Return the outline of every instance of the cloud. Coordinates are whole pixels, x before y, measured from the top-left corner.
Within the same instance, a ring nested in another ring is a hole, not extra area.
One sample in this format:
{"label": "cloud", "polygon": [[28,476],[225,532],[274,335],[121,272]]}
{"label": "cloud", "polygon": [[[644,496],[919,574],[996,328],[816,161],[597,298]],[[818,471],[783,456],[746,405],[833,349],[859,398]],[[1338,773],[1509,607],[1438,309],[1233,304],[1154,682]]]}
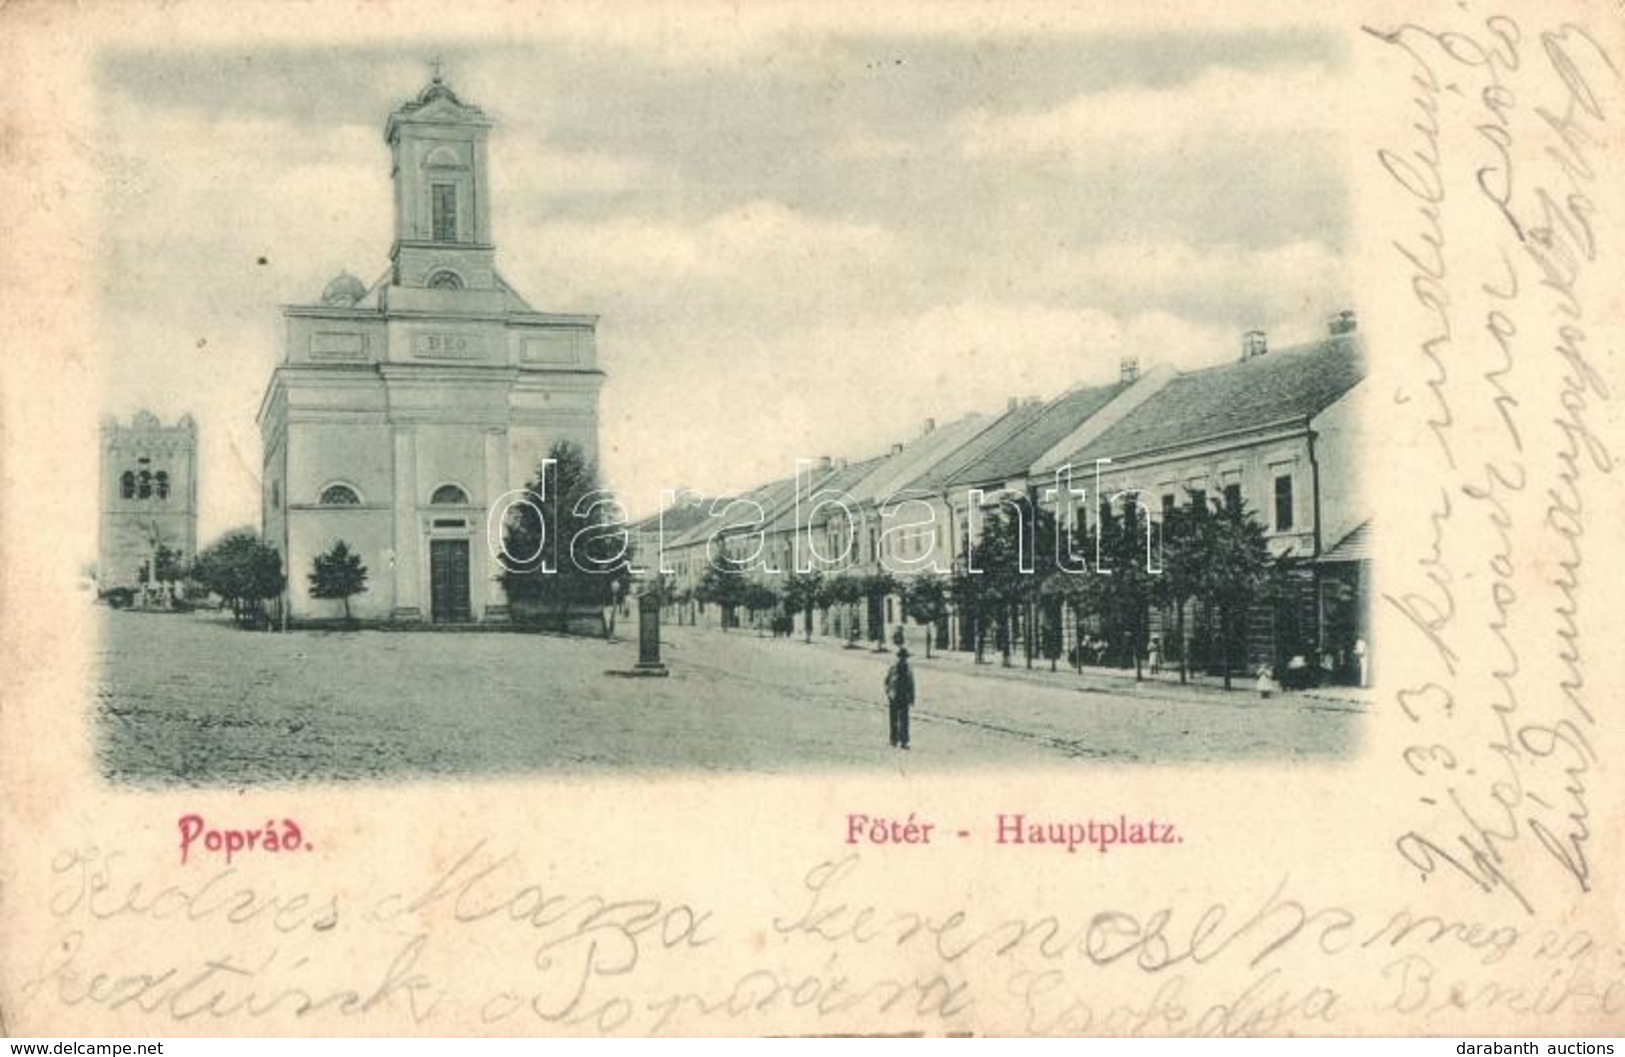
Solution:
{"label": "cloud", "polygon": [[538,236],[555,244],[569,260],[589,260],[596,269],[624,280],[650,279],[669,282],[689,279],[763,281],[764,274],[783,278],[806,277],[805,268],[837,268],[854,259],[870,262],[896,254],[900,248],[897,237],[881,226],[810,216],[777,202],[755,199],[696,223],[688,224],[626,216],[591,222],[561,222],[542,225]]}
{"label": "cloud", "polygon": [[[711,334],[696,333],[661,351],[689,368],[689,384],[674,389],[664,381],[615,374],[605,392],[605,472],[635,510],[652,509],[662,488],[696,487],[711,494],[793,474],[795,459],[832,455],[858,459],[885,452],[891,444],[917,436],[926,417],[944,423],[970,412],[1001,413],[1009,398],[1052,397],[1074,385],[1115,381],[1121,356],[1137,355],[1143,364],[1205,365],[1231,356],[1231,332],[1159,312],[1119,315],[1093,308],[1065,309],[1046,305],[973,299],[907,314],[835,318],[789,332],[718,345]],[[657,455],[640,437],[660,437]]]}
{"label": "cloud", "polygon": [[880,134],[859,128],[851,128],[840,131],[825,148],[824,154],[828,157],[846,160],[879,160],[886,161],[911,160],[920,156],[929,148],[921,143],[917,135]]}
{"label": "cloud", "polygon": [[[375,131],[357,126],[305,127],[291,120],[254,117],[215,119],[179,111],[118,117],[102,149],[104,228],[116,258],[110,268],[110,305],[160,313],[208,299],[238,306],[260,303],[268,291],[280,299],[313,297],[341,266],[368,273],[385,258],[391,226],[388,157]],[[252,267],[263,255],[270,267]]]}
{"label": "cloud", "polygon": [[1283,322],[1302,324],[1306,315],[1315,320],[1349,305],[1350,289],[1345,260],[1322,243],[1308,240],[1270,246],[1195,245],[1171,239],[1112,242],[1052,256],[1051,266],[1034,277],[1047,297],[1081,296],[1109,306],[1154,305],[1212,320],[1230,319],[1238,325],[1273,327]]}
{"label": "cloud", "polygon": [[954,122],[964,152],[971,157],[1039,156],[1097,163],[1101,151],[1167,152],[1180,150],[1194,141],[1288,137],[1310,131],[1334,131],[1345,126],[1345,108],[1338,89],[1341,83],[1325,64],[1303,63],[1252,69],[1210,66],[1192,80],[1166,87],[1122,86],[1081,94],[1058,106],[1010,112],[979,108],[960,115]]}
{"label": "cloud", "polygon": [[[1045,39],[1038,58],[1022,38],[921,39],[916,33],[844,41],[838,29],[788,45],[780,26],[719,16],[716,37],[625,39],[638,55],[585,44],[616,26],[586,21],[547,49],[474,49],[450,56],[453,83],[497,121],[490,149],[498,267],[539,309],[601,313],[604,472],[636,508],[649,509],[663,486],[738,487],[791,473],[796,456],[875,454],[916,433],[923,418],[1002,410],[1008,396],[1052,395],[1079,381],[1110,381],[1121,355],[1191,367],[1230,357],[1243,324],[1270,328],[1346,306],[1334,232],[1342,200],[1339,170],[1306,167],[1336,116],[1322,65],[1282,65],[1281,54],[1322,54],[1315,41]],[[114,70],[103,114],[105,380],[108,410],[195,410],[206,434],[205,529],[251,520],[257,508],[255,407],[283,342],[277,304],[312,300],[340,267],[371,281],[384,267],[392,229],[388,154],[380,135],[387,112],[426,75],[421,63],[387,52],[324,52],[186,61],[179,81],[140,55]],[[1287,139],[1265,155],[1254,145],[1259,129]],[[876,73],[866,63],[878,55],[907,59]],[[1243,71],[1251,43],[1264,72]]]}
{"label": "cloud", "polygon": [[512,196],[532,196],[539,199],[620,195],[643,187],[660,178],[659,166],[647,159],[601,150],[568,150],[542,145],[540,138],[528,138],[517,133],[495,137],[490,146],[493,193],[497,201],[507,201]]}

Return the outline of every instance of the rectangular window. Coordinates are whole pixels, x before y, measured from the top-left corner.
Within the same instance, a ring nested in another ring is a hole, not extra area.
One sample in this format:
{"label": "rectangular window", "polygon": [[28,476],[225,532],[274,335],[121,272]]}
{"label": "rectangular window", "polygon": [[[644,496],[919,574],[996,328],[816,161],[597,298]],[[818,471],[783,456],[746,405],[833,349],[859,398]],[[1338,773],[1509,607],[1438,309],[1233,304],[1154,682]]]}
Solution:
{"label": "rectangular window", "polygon": [[433,239],[439,242],[457,242],[456,187],[452,184],[435,183],[431,186]]}
{"label": "rectangular window", "polygon": [[1290,530],[1293,526],[1293,500],[1292,477],[1288,474],[1274,477],[1274,486],[1275,528],[1279,531]]}
{"label": "rectangular window", "polygon": [[1227,510],[1232,512],[1240,510],[1242,499],[1241,487],[1239,483],[1225,484],[1224,491],[1224,502]]}
{"label": "rectangular window", "polygon": [[1171,493],[1161,495],[1161,509],[1163,517],[1166,518],[1172,514],[1176,505],[1176,499],[1175,495]]}
{"label": "rectangular window", "polygon": [[1207,505],[1206,489],[1202,488],[1194,488],[1190,490],[1190,502],[1192,507],[1205,509]]}

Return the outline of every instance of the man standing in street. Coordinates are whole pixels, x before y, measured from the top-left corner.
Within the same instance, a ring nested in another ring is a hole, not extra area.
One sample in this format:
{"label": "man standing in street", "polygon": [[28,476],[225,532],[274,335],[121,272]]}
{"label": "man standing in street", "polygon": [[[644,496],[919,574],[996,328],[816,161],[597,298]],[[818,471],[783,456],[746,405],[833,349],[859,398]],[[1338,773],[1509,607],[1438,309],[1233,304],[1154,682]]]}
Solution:
{"label": "man standing in street", "polygon": [[909,750],[909,712],[914,701],[915,693],[914,681],[907,660],[909,654],[906,647],[898,647],[897,659],[886,675],[885,686],[890,722],[890,742],[893,747]]}

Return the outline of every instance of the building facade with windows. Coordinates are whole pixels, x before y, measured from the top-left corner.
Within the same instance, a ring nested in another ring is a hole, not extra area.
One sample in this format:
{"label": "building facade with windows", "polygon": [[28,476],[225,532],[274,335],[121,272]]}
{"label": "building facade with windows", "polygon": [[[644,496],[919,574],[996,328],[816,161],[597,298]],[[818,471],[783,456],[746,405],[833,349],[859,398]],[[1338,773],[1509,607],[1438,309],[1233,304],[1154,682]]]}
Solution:
{"label": "building facade with windows", "polygon": [[[1141,373],[1137,358],[1125,357],[1116,384],[1074,387],[1050,400],[1012,400],[1001,415],[970,416],[861,463],[829,458],[806,465],[800,480],[785,479],[723,499],[693,516],[668,512],[685,530],[667,536],[665,556],[679,590],[696,590],[716,554],[751,560],[748,576],[781,591],[789,570],[805,568],[870,584],[889,576],[885,593],[823,608],[818,631],[843,637],[857,627],[864,636],[904,621],[900,590],[915,576],[963,570],[968,545],[1004,504],[1048,509],[1066,530],[1099,522],[1101,504],[1139,503],[1155,522],[1175,506],[1193,502],[1244,510],[1262,527],[1278,578],[1253,610],[1221,631],[1218,618],[1191,602],[1182,622],[1170,611],[1149,614],[1166,664],[1183,657],[1208,670],[1228,659],[1251,670],[1266,661],[1284,665],[1297,655],[1320,668],[1320,678],[1354,682],[1369,634],[1369,505],[1359,476],[1368,397],[1365,348],[1352,313],[1342,313],[1321,340],[1273,351],[1260,330],[1244,334],[1240,359],[1183,374],[1163,365]],[[973,649],[972,616],[951,601],[935,641],[950,648]],[[1066,644],[1111,633],[1094,614],[1080,622],[1068,606],[1059,629]],[[1011,633],[1017,650],[1026,649],[1035,617],[1016,616]],[[1244,637],[1244,650],[1222,650],[1219,634]]]}
{"label": "building facade with windows", "polygon": [[[1362,430],[1367,412],[1366,358],[1362,339],[1345,314],[1322,341],[1272,351],[1261,331],[1245,334],[1240,361],[1178,375],[1165,383],[1121,420],[1070,451],[1055,448],[1033,465],[1035,480],[1043,481],[1067,465],[1087,497],[1070,512],[1081,523],[1094,518],[1102,501],[1117,509],[1133,501],[1157,521],[1176,505],[1197,502],[1228,509],[1239,507],[1262,526],[1271,555],[1295,574],[1299,587],[1273,605],[1256,607],[1246,630],[1248,664],[1287,662],[1292,656],[1328,656],[1340,677],[1352,671],[1354,645],[1368,636],[1367,598],[1358,570],[1322,568],[1345,537],[1369,524],[1370,512],[1360,479]],[[1204,625],[1199,613],[1184,624],[1194,643],[1164,642],[1170,656],[1187,647],[1202,656]]]}
{"label": "building facade with windows", "polygon": [[190,415],[184,415],[172,426],[166,426],[150,411],[140,411],[128,425],[113,419],[103,420],[100,432],[99,534],[97,580],[100,591],[156,584],[160,549],[169,551],[179,565],[189,562],[196,556],[197,512],[197,427]]}
{"label": "building facade with windows", "polygon": [[310,597],[307,577],[315,558],[341,539],[360,555],[369,572],[367,591],[350,601],[357,618],[446,623],[507,620],[508,604],[499,580],[503,496],[530,481],[555,441],[570,441],[597,462],[599,394],[604,378],[596,363],[596,316],[535,311],[496,271],[486,148],[491,122],[438,77],[390,115],[384,132],[392,162],[394,237],[388,269],[370,286],[345,273],[330,281],[318,303],[284,307],[285,352],[268,385],[258,416],[263,445],[262,512],[264,537],[283,554],[289,584],[284,602],[293,620],[338,616],[342,604]]}

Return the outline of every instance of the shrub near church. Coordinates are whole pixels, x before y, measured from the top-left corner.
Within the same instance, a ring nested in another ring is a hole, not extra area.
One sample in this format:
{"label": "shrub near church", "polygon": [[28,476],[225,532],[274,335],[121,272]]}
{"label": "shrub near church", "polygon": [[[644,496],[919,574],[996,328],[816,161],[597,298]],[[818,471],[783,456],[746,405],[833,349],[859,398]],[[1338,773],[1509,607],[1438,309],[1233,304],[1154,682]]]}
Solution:
{"label": "shrub near church", "polygon": [[316,556],[308,578],[312,597],[324,599],[341,599],[344,606],[344,618],[347,624],[352,622],[350,597],[366,591],[368,572],[359,555],[351,551],[347,543],[340,539],[327,553]]}

